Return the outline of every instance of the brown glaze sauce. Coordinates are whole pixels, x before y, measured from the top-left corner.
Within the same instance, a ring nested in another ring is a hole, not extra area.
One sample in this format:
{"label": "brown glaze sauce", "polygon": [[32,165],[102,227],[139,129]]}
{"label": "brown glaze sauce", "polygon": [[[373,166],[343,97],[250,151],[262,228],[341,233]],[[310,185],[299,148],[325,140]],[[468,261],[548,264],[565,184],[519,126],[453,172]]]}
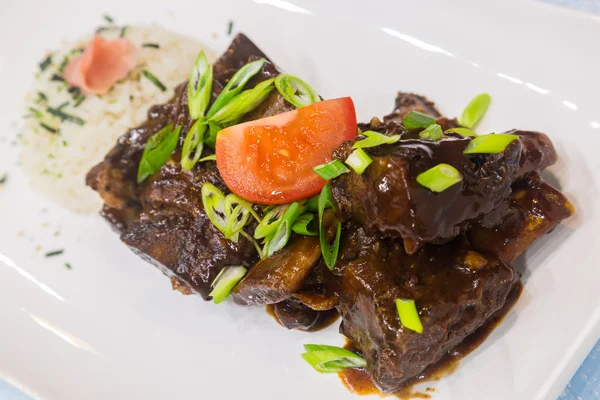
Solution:
{"label": "brown glaze sauce", "polygon": [[[321,317],[319,319],[317,323],[312,326],[308,329],[296,329],[298,330],[308,332],[314,332],[322,330],[327,328],[337,321],[340,318],[338,313],[335,309],[320,312]],[[274,318],[275,320],[280,326],[285,327],[281,322],[275,313],[274,306],[276,306],[272,304],[266,305],[266,310],[267,314]]]}
{"label": "brown glaze sauce", "polygon": [[[451,374],[458,369],[461,360],[478,347],[500,323],[517,301],[522,293],[522,285],[519,280],[509,294],[503,307],[499,310],[481,327],[463,341],[438,362],[427,369],[421,374],[409,382],[407,386],[400,391],[392,395],[402,400],[425,399],[431,399],[431,393],[435,392],[435,388],[427,387],[424,392],[415,391],[415,386],[419,383],[437,381]],[[376,387],[365,369],[350,369],[339,373],[340,378],[348,390],[357,395],[375,395],[384,396]],[[356,351],[348,340],[344,347],[352,351]]]}

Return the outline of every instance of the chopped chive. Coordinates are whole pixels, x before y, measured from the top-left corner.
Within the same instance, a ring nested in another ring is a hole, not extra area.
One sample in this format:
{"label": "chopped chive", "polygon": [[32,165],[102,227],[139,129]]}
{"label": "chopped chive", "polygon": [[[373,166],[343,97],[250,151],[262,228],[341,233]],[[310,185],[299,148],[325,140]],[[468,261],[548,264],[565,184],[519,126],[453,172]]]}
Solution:
{"label": "chopped chive", "polygon": [[436,119],[428,115],[415,111],[411,111],[402,121],[402,123],[406,129],[411,129],[426,128],[436,122]]}
{"label": "chopped chive", "polygon": [[400,140],[400,135],[396,135],[388,136],[378,132],[370,130],[358,134],[361,135],[366,136],[366,138],[359,141],[355,142],[352,148],[365,148],[374,147],[385,144],[391,144],[395,143]]}
{"label": "chopped chive", "polygon": [[481,93],[476,96],[472,99],[464,110],[461,117],[459,121],[462,126],[472,129],[476,126],[478,122],[482,119],[486,112],[491,102],[491,98],[489,94],[485,93]]}
{"label": "chopped chive", "polygon": [[74,102],[74,103],[73,107],[75,108],[79,106],[86,98],[86,96],[79,96]]}
{"label": "chopped chive", "polygon": [[473,130],[466,128],[452,128],[445,131],[447,133],[457,133],[463,136],[468,137],[474,137],[478,136]]}
{"label": "chopped chive", "polygon": [[114,19],[110,16],[108,14],[104,14],[103,17],[105,20],[106,21],[110,24],[114,23]]}
{"label": "chopped chive", "polygon": [[396,305],[401,324],[406,328],[419,333],[423,333],[423,327],[421,322],[419,316],[414,300],[410,299],[396,299]]}
{"label": "chopped chive", "polygon": [[204,157],[200,159],[199,158],[199,162],[210,161],[216,161],[216,154],[212,154],[214,155],[211,155]]}
{"label": "chopped chive", "polygon": [[69,57],[65,56],[64,56],[62,61],[58,68],[58,72],[61,73],[62,73],[64,69],[67,65],[69,61]]}
{"label": "chopped chive", "polygon": [[29,107],[28,110],[31,111],[35,119],[41,119],[43,117],[43,113],[40,111],[32,107]]}
{"label": "chopped chive", "polygon": [[120,33],[119,37],[125,37],[126,33],[126,31],[128,27],[127,25],[126,25],[122,27]]}
{"label": "chopped chive", "polygon": [[157,43],[144,43],[140,46],[143,48],[152,48],[159,49],[160,47],[161,46]]}
{"label": "chopped chive", "polygon": [[227,34],[230,35],[232,34],[233,30],[233,22],[231,19],[228,23],[228,27]]}
{"label": "chopped chive", "polygon": [[373,161],[371,157],[361,148],[356,148],[344,162],[353,169],[357,174],[362,174],[365,170]]}
{"label": "chopped chive", "polygon": [[340,160],[334,160],[330,162],[313,167],[313,171],[322,178],[326,180],[330,180],[350,171]]}
{"label": "chopped chive", "polygon": [[37,98],[36,103],[40,103],[45,102],[49,99],[48,98],[43,92],[38,92],[38,100]]}
{"label": "chopped chive", "polygon": [[321,252],[324,260],[327,266],[332,271],[337,261],[337,260],[341,235],[341,222],[337,220],[337,227],[336,236],[332,245],[329,244],[325,227],[323,223],[324,210],[331,207],[335,212],[335,206],[333,202],[331,187],[330,183],[327,183],[323,188],[319,196],[318,207],[318,213],[319,233]]}
{"label": "chopped chive", "polygon": [[65,103],[63,104],[57,108],[47,107],[47,112],[61,119],[61,121],[69,121],[81,126],[85,124],[85,121],[79,117],[69,114],[65,113],[61,109],[69,103]]}
{"label": "chopped chive", "polygon": [[0,184],[3,184],[7,182],[8,177],[8,173],[4,172],[0,178]]}
{"label": "chopped chive", "polygon": [[336,346],[318,345],[309,344],[304,346],[306,352],[301,355],[303,359],[309,363],[315,370],[321,373],[336,373],[349,368],[362,368],[366,367],[366,363],[365,359],[350,351]]}
{"label": "chopped chive", "polygon": [[61,76],[57,74],[53,74],[51,78],[51,81],[54,81],[65,82],[65,79]]}
{"label": "chopped chive", "polygon": [[43,61],[39,63],[40,70],[42,71],[42,72],[46,70],[48,66],[52,63],[52,55],[48,55]]}
{"label": "chopped chive", "polygon": [[46,130],[52,133],[56,133],[59,131],[55,128],[51,127],[48,125],[42,122],[40,122],[40,126]]}
{"label": "chopped chive", "polygon": [[440,125],[436,124],[432,124],[419,133],[419,137],[422,139],[431,140],[436,141],[442,138],[443,134],[443,132]]}
{"label": "chopped chive", "polygon": [[457,169],[448,164],[441,163],[419,174],[416,179],[418,183],[434,192],[441,192],[462,181],[463,177]]}
{"label": "chopped chive", "polygon": [[64,253],[64,249],[60,249],[56,250],[50,251],[45,254],[45,257],[50,257],[60,255]]}
{"label": "chopped chive", "polygon": [[166,91],[166,86],[155,76],[150,72],[148,70],[144,69],[142,72],[143,76],[147,78],[149,80],[158,88],[162,91]]}
{"label": "chopped chive", "polygon": [[470,142],[463,152],[465,154],[495,154],[504,151],[511,142],[520,138],[516,135],[504,134],[490,134],[486,135],[482,135],[475,138]]}
{"label": "chopped chive", "polygon": [[105,31],[109,31],[118,29],[122,29],[117,26],[102,26],[98,28],[97,28],[95,32],[97,34],[99,34]]}
{"label": "chopped chive", "polygon": [[211,285],[213,289],[209,295],[211,296],[215,304],[219,304],[228,298],[232,290],[245,275],[248,270],[242,266],[230,266],[222,269]]}
{"label": "chopped chive", "polygon": [[65,140],[62,141],[63,147],[68,147],[68,142]]}
{"label": "chopped chive", "polygon": [[68,269],[72,269],[72,267],[70,263],[65,263],[65,267]]}

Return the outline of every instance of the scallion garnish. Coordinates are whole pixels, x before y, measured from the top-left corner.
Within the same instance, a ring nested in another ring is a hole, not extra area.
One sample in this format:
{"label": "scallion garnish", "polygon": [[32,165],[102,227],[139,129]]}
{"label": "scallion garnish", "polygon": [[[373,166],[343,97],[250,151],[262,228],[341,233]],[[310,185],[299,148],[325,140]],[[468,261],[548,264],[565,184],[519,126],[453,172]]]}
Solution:
{"label": "scallion garnish", "polygon": [[339,347],[323,345],[311,345],[304,345],[306,352],[301,355],[303,359],[309,363],[316,371],[323,373],[336,373],[349,368],[362,368],[366,367],[366,363],[365,359],[350,351]]}
{"label": "scallion garnish", "polygon": [[222,269],[211,285],[213,289],[209,295],[211,296],[215,304],[219,304],[228,298],[232,290],[245,275],[248,270],[242,266],[230,266]]}
{"label": "scallion garnish", "polygon": [[211,120],[208,120],[208,123],[209,131],[204,140],[204,143],[214,149],[216,145],[216,137],[219,131],[223,129],[223,125],[220,124]]}
{"label": "scallion garnish", "polygon": [[337,260],[338,253],[341,234],[341,222],[337,220],[337,227],[336,236],[332,245],[330,245],[327,236],[326,228],[323,222],[323,217],[325,209],[331,207],[335,210],[335,206],[333,202],[332,193],[330,183],[327,183],[323,188],[319,197],[318,208],[318,216],[320,243],[321,250],[323,258],[327,266],[331,270],[333,270]]}
{"label": "scallion garnish", "polygon": [[322,178],[326,180],[330,180],[350,171],[340,160],[334,160],[330,162],[313,167],[313,171]]}
{"label": "scallion garnish", "polygon": [[207,118],[210,118],[216,114],[223,106],[227,104],[235,97],[240,94],[249,80],[253,77],[261,70],[265,63],[265,59],[261,58],[245,65],[236,72],[213,103],[207,113]]}
{"label": "scallion garnish", "polygon": [[43,103],[47,101],[48,99],[47,95],[46,94],[42,92],[38,92],[38,99],[36,101],[37,104]]}
{"label": "scallion garnish", "polygon": [[228,27],[227,34],[230,35],[232,34],[233,30],[233,22],[231,19],[228,23]]}
{"label": "scallion garnish", "polygon": [[70,263],[65,263],[65,267],[68,269],[72,269],[72,267]]}
{"label": "scallion garnish", "polygon": [[268,211],[259,223],[256,228],[254,234],[254,238],[259,239],[272,237],[276,232],[282,217],[286,211],[289,205],[278,205]]}
{"label": "scallion garnish", "polygon": [[231,239],[232,241],[237,242],[237,236],[242,230],[248,221],[251,211],[251,205],[234,194],[228,194],[225,198],[225,213],[227,220],[224,235],[227,239]]}
{"label": "scallion garnish", "polygon": [[468,137],[474,137],[478,136],[473,130],[466,128],[452,128],[445,131],[447,133],[457,133],[463,136]]}
{"label": "scallion garnish", "polygon": [[74,108],[78,107],[86,98],[86,96],[81,95],[74,101],[73,108]]}
{"label": "scallion garnish", "polygon": [[51,257],[63,254],[64,253],[64,249],[59,249],[57,250],[50,251],[46,253],[45,252],[45,257]]}
{"label": "scallion garnish", "polygon": [[[182,149],[181,162],[182,169],[189,172],[196,164],[199,160],[203,150],[203,142],[207,127],[204,117],[200,117],[192,126],[186,136],[184,142]],[[193,151],[193,156],[191,155]]]}
{"label": "scallion garnish", "polygon": [[400,135],[396,135],[388,136],[378,132],[370,130],[358,134],[361,135],[366,136],[366,138],[361,140],[354,143],[353,148],[366,148],[379,146],[385,144],[391,144],[395,143],[400,140]]}
{"label": "scallion garnish", "polygon": [[208,61],[204,51],[201,51],[196,60],[189,78],[188,85],[188,103],[189,113],[192,119],[197,119],[203,116],[209,104],[212,92],[213,74],[213,66]]}
{"label": "scallion garnish", "polygon": [[207,182],[202,185],[201,192],[202,201],[206,214],[215,227],[224,234],[227,226],[227,219],[225,205],[225,195],[215,186]]}
{"label": "scallion garnish", "polygon": [[0,184],[5,184],[7,182],[8,178],[8,173],[4,172],[6,173],[3,173],[0,177]]}
{"label": "scallion garnish", "polygon": [[436,124],[432,124],[419,133],[419,136],[421,139],[430,140],[436,141],[442,138],[443,134],[443,132],[440,125]]}
{"label": "scallion garnish", "polygon": [[287,74],[279,74],[275,80],[275,86],[279,92],[284,98],[287,101],[298,108],[305,107],[321,100],[318,94],[309,84],[294,76]]}
{"label": "scallion garnish", "polygon": [[52,127],[42,122],[40,122],[40,126],[46,130],[52,133],[56,134],[58,131],[58,129]]}
{"label": "scallion garnish", "polygon": [[212,155],[207,156],[200,159],[199,162],[210,161],[216,161],[216,154],[212,154]]}
{"label": "scallion garnish", "polygon": [[371,157],[361,148],[356,148],[344,162],[353,169],[357,174],[362,174],[365,170],[373,161]]}
{"label": "scallion garnish", "polygon": [[142,75],[148,79],[150,81],[158,88],[163,92],[166,91],[166,86],[154,75],[149,71],[145,68],[142,72]]}
{"label": "scallion garnish", "polygon": [[428,115],[415,111],[411,111],[402,121],[402,123],[406,129],[417,129],[422,128],[420,129],[426,128],[436,122],[436,119]]}
{"label": "scallion garnish", "polygon": [[39,119],[43,118],[43,113],[40,111],[32,107],[29,107],[28,110],[31,111],[34,118]]}
{"label": "scallion garnish", "polygon": [[137,179],[137,183],[140,183],[160,169],[171,156],[177,145],[181,129],[181,125],[175,129],[171,123],[150,137],[146,143],[138,169]]}
{"label": "scallion garnish", "polygon": [[106,14],[104,14],[103,17],[107,22],[111,24],[114,23],[114,19],[110,16]]}
{"label": "scallion garnish", "polygon": [[489,106],[491,101],[491,97],[486,93],[481,93],[476,96],[472,99],[464,110],[461,117],[460,116],[459,123],[463,126],[472,129],[476,126],[478,122],[482,119],[486,112]]}
{"label": "scallion garnish", "polygon": [[61,119],[61,121],[69,121],[81,126],[85,124],[85,121],[81,118],[64,112],[63,113],[62,108],[67,105],[63,103],[64,104],[56,108],[48,107],[46,108],[47,112]]}
{"label": "scallion garnish", "polygon": [[225,124],[234,122],[260,105],[269,95],[273,88],[273,83],[274,79],[268,79],[258,84],[253,88],[244,91],[232,99],[215,113],[210,119],[219,124]]}
{"label": "scallion garnish", "polygon": [[273,237],[269,239],[266,244],[264,254],[268,257],[274,254],[285,246],[289,241],[292,231],[293,225],[299,214],[299,204],[296,201],[288,206],[283,214]]}
{"label": "scallion garnish", "polygon": [[489,134],[485,135],[482,135],[475,138],[470,142],[463,152],[465,154],[495,154],[504,151],[511,142],[520,138],[516,135],[506,134]]}
{"label": "scallion garnish", "polygon": [[40,70],[42,71],[42,72],[46,70],[48,66],[50,66],[52,62],[52,55],[48,55],[43,61],[39,63]]}
{"label": "scallion garnish", "polygon": [[122,27],[120,32],[119,37],[125,37],[127,28],[129,27],[125,25],[125,26]]}
{"label": "scallion garnish", "polygon": [[401,324],[406,328],[419,333],[423,333],[423,327],[421,322],[419,316],[414,300],[410,299],[396,299],[396,305]]}
{"label": "scallion garnish", "polygon": [[157,43],[144,43],[140,46],[143,48],[150,48],[159,49],[160,47],[161,46]]}
{"label": "scallion garnish", "polygon": [[51,78],[51,81],[54,81],[65,82],[64,78],[61,76],[57,74],[53,74]]}
{"label": "scallion garnish", "polygon": [[441,163],[421,173],[417,177],[417,182],[423,186],[434,192],[441,192],[462,181],[463,177],[458,170],[449,164]]}
{"label": "scallion garnish", "polygon": [[314,217],[316,217],[311,213],[306,213],[308,214],[303,214],[298,217],[295,222],[292,228],[293,231],[298,234],[310,236],[316,236],[318,233]]}
{"label": "scallion garnish", "polygon": [[312,212],[318,212],[318,208],[319,200],[320,195],[316,195],[312,197],[305,203],[305,204],[307,208],[307,211]]}
{"label": "scallion garnish", "polygon": [[68,63],[69,62],[69,58],[68,56],[64,56],[62,61],[57,70],[58,70],[59,73],[62,73],[64,69]]}

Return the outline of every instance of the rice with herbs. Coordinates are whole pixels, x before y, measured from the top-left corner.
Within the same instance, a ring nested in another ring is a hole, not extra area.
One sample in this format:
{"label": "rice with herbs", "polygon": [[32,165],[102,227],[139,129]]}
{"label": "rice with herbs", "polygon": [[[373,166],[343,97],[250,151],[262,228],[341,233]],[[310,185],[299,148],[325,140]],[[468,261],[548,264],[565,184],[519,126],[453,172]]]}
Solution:
{"label": "rice with herbs", "polygon": [[156,25],[129,26],[125,30],[113,24],[99,32],[108,39],[123,34],[138,47],[138,64],[123,81],[116,83],[108,93],[100,96],[81,94],[78,89],[69,89],[61,77],[62,69],[73,55],[79,54],[93,35],[82,38],[79,42],[65,43],[41,63],[39,72],[25,101],[26,118],[22,134],[21,162],[35,189],[46,194],[70,210],[83,213],[97,212],[101,205],[101,200],[92,190],[85,186],[85,176],[88,170],[103,159],[105,155],[114,145],[119,136],[146,120],[146,112],[151,105],[168,101],[171,97],[176,86],[186,79],[199,52],[203,49],[211,62],[213,58],[212,53],[195,40],[166,30]]}

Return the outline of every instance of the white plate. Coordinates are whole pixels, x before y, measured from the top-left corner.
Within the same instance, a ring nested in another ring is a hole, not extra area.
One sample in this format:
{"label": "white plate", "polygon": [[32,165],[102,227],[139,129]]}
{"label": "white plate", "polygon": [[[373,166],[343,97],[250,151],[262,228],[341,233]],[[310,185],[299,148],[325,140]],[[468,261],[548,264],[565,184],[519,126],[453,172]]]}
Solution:
{"label": "white plate", "polygon": [[[551,170],[577,209],[577,214],[529,250],[523,260],[528,267],[524,292],[518,304],[492,336],[462,363],[459,371],[435,385],[435,399],[554,399],[600,335],[600,267],[598,231],[600,148],[599,53],[600,23],[587,16],[567,12],[532,1],[397,2],[371,1],[367,4],[349,1],[295,0],[215,1],[207,2],[175,0],[158,2],[42,0],[3,3],[0,19],[0,171],[9,171],[9,180],[0,194],[0,375],[37,397],[52,399],[180,398],[353,399],[334,375],[317,375],[300,357],[303,343],[343,343],[335,328],[315,334],[284,331],[261,309],[250,310],[227,304],[217,306],[171,291],[168,279],[129,251],[99,216],[74,216],[32,192],[15,165],[16,149],[10,145],[24,94],[41,53],[56,46],[61,38],[76,36],[93,28],[105,12],[126,23],[156,21],[172,29],[202,38],[219,51],[225,49],[227,21],[231,19],[283,68],[310,81],[326,97],[352,95],[362,120],[389,112],[397,89],[428,94],[448,115],[457,115],[474,94],[488,90],[494,101],[481,129],[500,131],[515,127],[549,132],[562,158]],[[35,246],[66,249],[65,256],[46,259]],[[65,260],[74,265],[71,271],[63,266]],[[59,225],[62,235],[52,236]]]}

